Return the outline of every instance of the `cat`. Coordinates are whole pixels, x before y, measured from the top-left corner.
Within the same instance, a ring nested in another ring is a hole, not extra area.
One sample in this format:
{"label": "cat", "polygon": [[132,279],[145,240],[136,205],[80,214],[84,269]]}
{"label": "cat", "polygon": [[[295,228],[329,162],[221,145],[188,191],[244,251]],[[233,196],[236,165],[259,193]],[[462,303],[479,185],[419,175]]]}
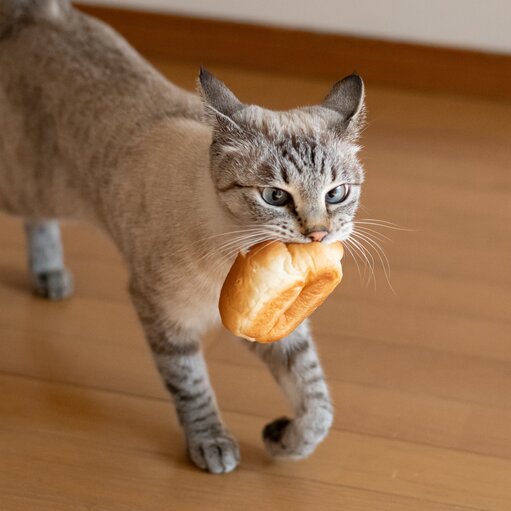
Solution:
{"label": "cat", "polygon": [[[318,241],[325,243],[346,239],[352,231],[364,176],[357,142],[365,117],[363,81],[356,73],[336,82],[322,104],[280,112],[242,103],[218,78],[201,68],[198,80],[199,94],[188,92],[167,81],[108,26],[74,9],[67,0],[0,0],[0,211],[25,218],[30,270],[37,294],[55,300],[66,298],[73,290],[72,277],[64,265],[58,218],[69,218],[91,222],[109,235],[125,259],[130,275],[129,292],[165,386],[172,395],[191,461],[211,473],[230,473],[240,462],[239,446],[220,417],[200,347],[200,335],[218,320],[218,299],[221,285],[237,253],[264,239],[303,243]],[[264,361],[290,401],[296,417],[276,419],[264,428],[263,437],[266,448],[273,457],[296,459],[307,457],[326,436],[332,424],[333,407],[307,321],[288,337],[270,346],[242,341]]]}

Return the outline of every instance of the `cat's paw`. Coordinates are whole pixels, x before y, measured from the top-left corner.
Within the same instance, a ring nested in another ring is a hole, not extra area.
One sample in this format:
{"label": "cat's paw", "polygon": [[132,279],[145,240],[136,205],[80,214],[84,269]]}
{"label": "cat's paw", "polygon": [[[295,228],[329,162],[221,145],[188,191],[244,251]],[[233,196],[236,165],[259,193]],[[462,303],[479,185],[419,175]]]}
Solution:
{"label": "cat's paw", "polygon": [[40,296],[47,299],[56,301],[68,298],[73,292],[74,288],[72,274],[65,268],[61,269],[38,273],[33,276],[33,284],[35,293]]}
{"label": "cat's paw", "polygon": [[228,433],[224,431],[220,433],[216,432],[209,435],[202,435],[191,438],[188,442],[188,451],[190,458],[195,465],[202,469],[214,474],[221,474],[233,471],[238,465],[240,461],[240,454],[238,445],[235,439]]}
{"label": "cat's paw", "polygon": [[270,455],[275,458],[297,460],[305,458],[312,453],[327,434],[331,425],[332,417],[326,416],[320,421],[315,420],[312,423],[303,417],[291,420],[291,419],[284,417],[277,419],[266,425],[263,431],[263,440],[266,448]]}

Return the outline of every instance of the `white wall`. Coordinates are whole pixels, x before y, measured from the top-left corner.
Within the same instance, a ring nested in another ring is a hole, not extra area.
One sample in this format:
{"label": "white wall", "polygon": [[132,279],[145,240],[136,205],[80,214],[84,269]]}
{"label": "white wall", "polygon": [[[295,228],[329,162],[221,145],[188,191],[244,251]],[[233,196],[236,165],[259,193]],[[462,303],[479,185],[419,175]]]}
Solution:
{"label": "white wall", "polygon": [[511,53],[511,0],[244,0],[79,0],[84,3],[103,4],[140,9],[268,24],[347,34],[473,49],[492,52]]}

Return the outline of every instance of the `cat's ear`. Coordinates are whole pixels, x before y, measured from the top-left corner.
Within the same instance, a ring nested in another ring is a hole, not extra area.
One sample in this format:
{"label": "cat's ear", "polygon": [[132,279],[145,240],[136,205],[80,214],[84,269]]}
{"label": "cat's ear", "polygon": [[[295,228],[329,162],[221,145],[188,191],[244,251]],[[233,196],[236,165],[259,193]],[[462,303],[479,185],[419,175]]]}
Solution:
{"label": "cat's ear", "polygon": [[201,67],[198,81],[200,92],[206,106],[206,113],[209,117],[213,116],[220,125],[227,129],[241,129],[239,125],[234,121],[233,115],[247,106],[240,102],[236,96],[232,93],[226,85],[203,67]]}
{"label": "cat's ear", "polygon": [[357,138],[364,124],[365,118],[365,90],[363,80],[359,75],[354,73],[335,83],[323,102],[321,106],[339,114],[332,121],[332,127],[342,135],[351,138]]}

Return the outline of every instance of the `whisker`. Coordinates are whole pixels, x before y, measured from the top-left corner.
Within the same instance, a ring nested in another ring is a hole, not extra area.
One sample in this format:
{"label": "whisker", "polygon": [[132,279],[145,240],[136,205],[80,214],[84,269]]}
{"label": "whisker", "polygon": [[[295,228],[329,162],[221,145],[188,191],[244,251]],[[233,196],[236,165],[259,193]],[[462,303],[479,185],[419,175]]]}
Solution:
{"label": "whisker", "polygon": [[[194,264],[200,263],[203,264],[207,264],[216,260],[216,263],[211,270],[213,274],[224,268],[224,265],[231,262],[231,258],[235,256],[242,248],[251,246],[262,241],[269,240],[268,236],[265,234],[254,238],[239,240],[236,246],[231,246],[225,253],[225,247],[223,251],[215,250],[206,254],[198,260],[193,261]],[[184,274],[181,279],[177,279],[174,284],[178,283],[188,277]],[[207,285],[207,280],[204,285],[198,284],[201,289]]]}
{"label": "whisker", "polygon": [[239,250],[240,245],[244,245],[249,240],[249,245],[253,245],[258,243],[262,239],[266,239],[269,233],[263,232],[261,232],[248,235],[231,240],[211,250],[199,258],[196,262],[200,262],[207,261],[210,257],[219,256],[225,256],[224,252],[227,250],[230,254],[230,250],[240,251]]}
{"label": "whisker", "polygon": [[373,233],[370,235],[377,237],[383,242],[383,240],[387,241],[392,243],[394,241],[392,239],[385,235],[373,229],[367,227],[363,227],[358,225],[355,228],[356,231],[360,232],[360,231],[364,232],[368,234]]}
{"label": "whisker", "polygon": [[359,232],[354,232],[353,235],[358,236],[360,240],[363,240],[367,243],[373,248],[381,263],[383,268],[386,280],[389,286],[393,293],[397,296],[397,295],[391,283],[390,278],[391,274],[390,263],[387,256],[385,252],[378,242],[366,235]]}
{"label": "whisker", "polygon": [[260,231],[243,236],[239,236],[234,239],[230,240],[215,248],[220,251],[224,250],[230,246],[235,244],[239,244],[240,242],[259,237],[263,235],[267,236],[274,233],[268,231],[260,230]]}
{"label": "whisker", "polygon": [[362,221],[374,221],[390,225],[397,227],[403,227],[393,222],[382,219],[370,218],[363,218],[359,220]]}
{"label": "whisker", "polygon": [[376,293],[376,275],[375,271],[376,267],[376,262],[371,252],[359,241],[353,237],[351,240],[354,244],[358,246],[362,255],[368,259],[368,267],[371,271],[370,278],[368,278],[368,286],[372,278],[374,285],[374,289]]}
{"label": "whisker", "polygon": [[362,282],[362,276],[359,264],[357,259],[354,255],[352,250],[349,245],[348,240],[345,240],[344,246],[355,263],[356,265],[360,281]]}
{"label": "whisker", "polygon": [[228,255],[230,257],[236,253],[249,250],[252,247],[263,242],[271,239],[267,235],[263,235],[254,240],[255,239],[245,240],[236,246],[230,248]]}
{"label": "whisker", "polygon": [[376,286],[375,265],[375,261],[371,253],[358,241],[353,237],[350,236],[350,240],[353,245],[358,248],[359,253],[361,254],[367,263],[367,266],[371,272],[371,274],[367,282],[368,286],[370,284],[371,278],[374,282],[374,287],[376,292]]}
{"label": "whisker", "polygon": [[220,233],[218,233],[195,240],[190,243],[185,247],[180,250],[187,251],[189,250],[190,245],[194,245],[202,243],[220,237],[225,236],[229,236],[235,234],[239,234],[255,232],[262,230],[260,229],[270,228],[270,226],[263,224],[249,224],[247,228],[231,231]]}
{"label": "whisker", "polygon": [[272,241],[266,245],[262,247],[260,247],[255,251],[253,255],[255,256],[257,254],[264,248],[273,244],[279,241],[280,240],[274,240]]}
{"label": "whisker", "polygon": [[374,226],[381,227],[394,230],[410,232],[416,232],[416,230],[414,229],[405,228],[391,222],[375,219],[362,219],[360,220],[354,220],[351,222],[355,225],[369,225]]}
{"label": "whisker", "polygon": [[216,253],[220,253],[224,251],[233,245],[239,245],[240,243],[250,239],[254,239],[259,237],[267,233],[259,232],[254,233],[236,237],[235,239],[228,240],[220,245],[212,247],[206,254]]}
{"label": "whisker", "polygon": [[[286,234],[278,226],[263,224],[254,224],[253,226],[224,233],[215,234],[197,241],[196,239],[195,244],[202,243],[203,246],[198,249],[204,253],[187,264],[190,268],[195,264],[207,265],[212,263],[213,267],[210,271],[214,273],[221,269],[224,270],[225,265],[231,263],[233,257],[241,250],[247,250],[252,246],[264,241],[270,240],[278,236],[283,236]],[[225,236],[231,236],[231,238],[223,241],[218,245],[211,246],[215,241]],[[185,246],[185,251],[189,248]]]}
{"label": "whisker", "polygon": [[245,237],[235,240],[233,240],[219,247],[215,247],[215,248],[204,253],[198,258],[189,262],[191,263],[204,265],[214,260],[218,260],[223,261],[228,259],[228,254],[230,253],[230,249],[238,251],[240,245],[247,241],[251,243],[257,243],[261,239],[267,235],[258,234],[251,236]]}
{"label": "whisker", "polygon": [[[372,246],[373,246],[378,253],[381,252],[381,253],[385,259],[387,266],[389,275],[390,277],[390,264],[385,252],[381,246],[376,239],[372,238],[371,236],[366,233],[362,233],[355,230],[353,234],[366,241]],[[382,260],[382,265],[385,271],[385,266]]]}

